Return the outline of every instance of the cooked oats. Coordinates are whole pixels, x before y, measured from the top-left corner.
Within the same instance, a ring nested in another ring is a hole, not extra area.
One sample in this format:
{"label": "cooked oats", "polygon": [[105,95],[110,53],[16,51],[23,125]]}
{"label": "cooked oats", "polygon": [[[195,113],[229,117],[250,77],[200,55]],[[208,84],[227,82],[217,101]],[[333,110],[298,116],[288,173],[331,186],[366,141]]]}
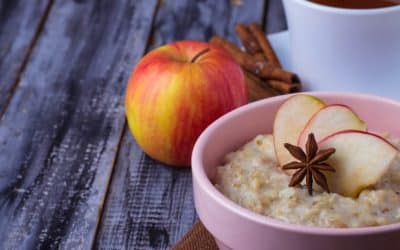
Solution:
{"label": "cooked oats", "polygon": [[[314,185],[314,195],[310,197],[305,186],[295,187],[288,187],[290,176],[279,170],[275,155],[272,135],[259,135],[235,152],[229,153],[226,157],[226,164],[217,168],[216,186],[223,194],[236,203],[255,212],[290,223],[322,227],[334,227],[338,228],[375,226],[400,222],[400,156],[396,157],[385,176],[373,188],[362,191],[357,198],[345,197],[335,193],[327,193]],[[400,145],[397,141],[396,145]]]}

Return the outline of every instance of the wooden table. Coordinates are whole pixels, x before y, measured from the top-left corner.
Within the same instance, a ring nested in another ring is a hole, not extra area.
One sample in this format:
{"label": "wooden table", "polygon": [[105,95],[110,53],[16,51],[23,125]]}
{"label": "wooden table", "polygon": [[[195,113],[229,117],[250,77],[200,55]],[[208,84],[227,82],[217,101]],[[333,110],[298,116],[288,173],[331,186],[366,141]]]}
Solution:
{"label": "wooden table", "polygon": [[124,93],[128,77],[137,62],[147,51],[171,41],[186,39],[206,40],[215,33],[238,43],[233,27],[235,23],[256,21],[263,24],[270,34],[287,28],[280,0],[263,1],[259,0],[114,0],[1,0],[0,5],[0,249],[140,249],[168,249],[186,233],[197,219],[192,198],[191,174],[189,169],[174,169],[157,162],[146,156],[138,147],[126,126],[124,110]]}

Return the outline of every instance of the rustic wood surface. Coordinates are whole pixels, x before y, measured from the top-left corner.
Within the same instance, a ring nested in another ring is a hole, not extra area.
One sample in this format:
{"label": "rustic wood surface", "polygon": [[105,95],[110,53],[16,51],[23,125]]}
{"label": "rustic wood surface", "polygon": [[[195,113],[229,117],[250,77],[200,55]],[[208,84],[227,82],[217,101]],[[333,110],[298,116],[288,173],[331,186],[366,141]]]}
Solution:
{"label": "rustic wood surface", "polygon": [[40,30],[47,17],[48,10],[51,5],[50,0],[34,1],[26,1],[20,0],[10,1],[4,0],[0,2],[0,81],[0,117],[10,99],[17,84],[19,76],[23,70],[30,52],[30,49],[34,46],[37,36],[35,36]]}
{"label": "rustic wood surface", "polygon": [[160,45],[174,40],[191,39],[206,40],[215,33],[237,42],[233,27],[238,22],[258,21],[271,32],[280,31],[286,27],[280,0],[261,1],[255,0],[194,1],[190,0],[95,0],[58,0],[16,1],[0,0],[0,249],[132,249],[168,249],[188,231],[197,219],[193,204],[190,170],[170,168],[149,158],[138,147],[125,125],[123,98],[127,79],[135,65],[145,52]]}
{"label": "rustic wood surface", "polygon": [[77,1],[61,0],[54,2],[45,25],[19,82],[18,87],[5,113],[0,125],[0,162],[1,166],[0,185],[0,249],[26,248],[55,249],[87,249],[92,246],[118,146],[124,126],[124,109],[122,99],[127,78],[135,62],[142,56],[150,30],[153,16],[157,1],[142,0],[96,1]]}

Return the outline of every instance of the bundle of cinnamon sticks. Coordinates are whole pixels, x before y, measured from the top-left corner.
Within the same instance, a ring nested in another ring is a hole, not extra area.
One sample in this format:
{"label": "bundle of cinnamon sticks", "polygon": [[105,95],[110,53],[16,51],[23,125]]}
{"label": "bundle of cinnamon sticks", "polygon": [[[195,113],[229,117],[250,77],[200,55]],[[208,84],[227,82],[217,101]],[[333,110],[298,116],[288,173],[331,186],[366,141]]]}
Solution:
{"label": "bundle of cinnamon sticks", "polygon": [[245,74],[245,78],[248,89],[248,97],[250,102],[268,97],[301,91],[301,84],[299,79],[296,74],[283,69],[274,51],[261,27],[255,23],[248,24],[250,25],[240,24],[235,25],[235,30],[245,50],[243,51],[233,43],[219,36],[213,36],[208,42],[221,47],[228,51],[241,66]]}

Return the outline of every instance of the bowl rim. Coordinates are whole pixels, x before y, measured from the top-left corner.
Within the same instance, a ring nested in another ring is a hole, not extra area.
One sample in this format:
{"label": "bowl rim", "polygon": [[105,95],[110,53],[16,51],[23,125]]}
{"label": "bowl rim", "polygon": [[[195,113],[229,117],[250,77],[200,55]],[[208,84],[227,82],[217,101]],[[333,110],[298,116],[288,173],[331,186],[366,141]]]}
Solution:
{"label": "bowl rim", "polygon": [[376,101],[398,106],[400,111],[400,102],[383,97],[367,94],[344,92],[324,92],[304,92],[273,97],[247,104],[236,109],[220,117],[207,127],[199,137],[195,144],[192,155],[192,175],[193,181],[197,181],[199,186],[209,197],[229,211],[247,220],[260,225],[267,226],[286,231],[296,232],[303,234],[324,235],[347,236],[364,235],[395,231],[400,230],[400,222],[391,224],[371,227],[347,228],[331,228],[311,226],[292,224],[262,215],[240,206],[229,199],[216,189],[207,176],[202,165],[202,158],[205,145],[212,132],[227,121],[240,114],[247,111],[270,103],[282,101],[293,95],[302,94],[314,95],[321,98],[337,96],[350,98],[363,99],[367,101],[375,100]]}

